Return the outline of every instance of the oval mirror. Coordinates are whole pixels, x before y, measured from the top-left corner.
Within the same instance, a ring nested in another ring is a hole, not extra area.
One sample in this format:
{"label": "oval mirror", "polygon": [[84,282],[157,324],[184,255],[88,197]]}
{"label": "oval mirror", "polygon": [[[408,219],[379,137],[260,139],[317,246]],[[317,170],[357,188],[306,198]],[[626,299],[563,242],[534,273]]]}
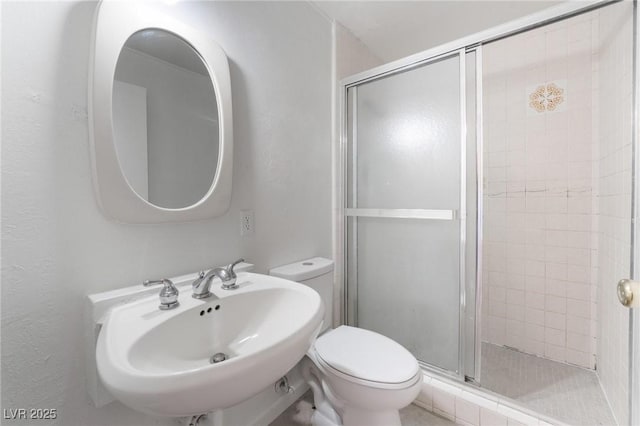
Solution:
{"label": "oval mirror", "polygon": [[219,122],[215,90],[207,68],[199,53],[181,37],[160,29],[145,29],[136,32],[128,38],[118,57],[113,84],[113,136],[120,167],[131,188],[141,197],[150,203],[159,207],[171,209],[181,209],[196,204],[207,194],[213,183],[217,168],[219,149]]}
{"label": "oval mirror", "polygon": [[228,210],[231,201],[233,160],[233,118],[229,62],[223,49],[213,40],[199,31],[186,20],[177,20],[158,2],[128,2],[100,1],[95,15],[89,77],[89,122],[93,177],[98,205],[108,218],[124,223],[156,223],[204,220],[222,215]]}

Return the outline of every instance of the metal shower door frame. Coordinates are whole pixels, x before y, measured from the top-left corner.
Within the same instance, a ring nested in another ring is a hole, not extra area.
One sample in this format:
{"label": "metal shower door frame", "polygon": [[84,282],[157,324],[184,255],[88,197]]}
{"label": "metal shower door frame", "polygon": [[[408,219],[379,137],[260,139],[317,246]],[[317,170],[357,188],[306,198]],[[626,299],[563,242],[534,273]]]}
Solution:
{"label": "metal shower door frame", "polygon": [[[635,280],[640,280],[640,152],[639,141],[640,123],[640,43],[639,36],[640,12],[637,0],[633,0],[633,57],[632,61],[633,71],[632,75],[633,83],[632,140],[632,202],[631,251],[631,266],[630,277]],[[631,308],[629,312],[629,419],[630,425],[640,425],[640,308]]]}

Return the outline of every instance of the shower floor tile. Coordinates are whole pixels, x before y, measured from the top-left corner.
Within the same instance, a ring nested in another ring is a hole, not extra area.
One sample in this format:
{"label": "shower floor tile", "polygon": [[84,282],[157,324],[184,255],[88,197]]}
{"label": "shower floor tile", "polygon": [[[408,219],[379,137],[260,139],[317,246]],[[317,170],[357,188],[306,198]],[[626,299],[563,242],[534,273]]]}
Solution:
{"label": "shower floor tile", "polygon": [[487,343],[482,343],[481,374],[481,384],[483,388],[510,398],[537,412],[573,425],[588,426],[604,425],[611,426],[616,424],[602,390],[595,372],[527,354],[503,347]]}

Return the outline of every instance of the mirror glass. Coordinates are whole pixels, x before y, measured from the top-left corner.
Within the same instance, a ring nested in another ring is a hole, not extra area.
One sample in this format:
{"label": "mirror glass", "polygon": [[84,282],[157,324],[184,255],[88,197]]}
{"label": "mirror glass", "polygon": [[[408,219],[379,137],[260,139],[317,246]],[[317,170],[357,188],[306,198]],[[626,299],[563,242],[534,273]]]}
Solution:
{"label": "mirror glass", "polygon": [[216,173],[219,153],[219,128],[216,95],[207,67],[196,50],[182,38],[172,33],[157,29],[144,29],[129,37],[118,57],[113,86],[113,130],[116,149],[120,166],[129,184],[142,198],[159,207],[173,209],[184,208],[195,204],[205,196],[211,187]]}

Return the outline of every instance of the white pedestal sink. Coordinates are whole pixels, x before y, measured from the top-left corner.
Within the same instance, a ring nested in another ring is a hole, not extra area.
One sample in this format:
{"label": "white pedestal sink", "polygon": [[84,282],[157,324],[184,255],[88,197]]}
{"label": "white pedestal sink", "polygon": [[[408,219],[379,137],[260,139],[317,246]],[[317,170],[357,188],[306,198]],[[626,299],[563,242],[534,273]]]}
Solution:
{"label": "white pedestal sink", "polygon": [[[309,287],[283,279],[252,273],[239,273],[238,278],[239,288],[235,290],[221,290],[218,279],[213,282],[211,289],[215,296],[201,300],[192,298],[190,291],[181,290],[179,308],[167,311],[159,311],[157,295],[114,307],[105,318],[97,341],[96,356],[98,372],[104,384],[116,399],[136,410],[154,415],[176,417],[193,415],[226,408],[244,401],[272,384],[291,369],[305,354],[320,330],[324,309],[320,296]],[[217,353],[225,353],[226,360],[212,364],[210,358]]]}

